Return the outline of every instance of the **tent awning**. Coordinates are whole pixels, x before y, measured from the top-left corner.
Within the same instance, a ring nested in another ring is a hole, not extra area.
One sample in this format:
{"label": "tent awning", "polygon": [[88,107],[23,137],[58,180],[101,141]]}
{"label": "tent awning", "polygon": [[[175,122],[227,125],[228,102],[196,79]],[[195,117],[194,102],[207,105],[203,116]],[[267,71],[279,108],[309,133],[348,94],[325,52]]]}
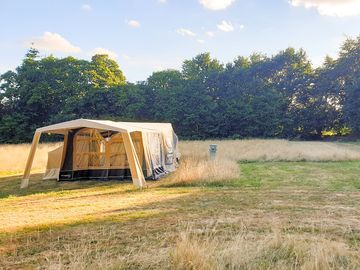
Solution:
{"label": "tent awning", "polygon": [[37,129],[36,132],[41,133],[45,133],[64,134],[68,130],[82,128],[92,128],[104,130],[108,130],[120,132],[131,132],[140,131],[153,132],[157,132],[157,128],[154,128],[156,124],[150,123],[137,123],[117,122],[106,120],[104,120],[76,119],[78,120],[73,120],[43,127]]}
{"label": "tent awning", "polygon": [[[135,132],[142,132],[144,137],[149,139],[150,137],[155,135],[162,136],[163,140],[162,144],[165,148],[168,147],[172,152],[172,142],[173,138],[177,138],[170,123],[151,123],[129,122],[116,122],[108,120],[77,119],[43,127],[37,129],[35,133],[22,180],[21,187],[27,187],[30,175],[30,171],[36,150],[41,134],[44,133],[63,134],[65,141],[69,135],[69,131],[84,128],[88,128],[106,131],[113,131],[121,133],[123,140],[128,161],[134,185],[142,188],[145,184],[145,179],[143,173],[130,133]],[[148,141],[144,145],[149,153]]]}

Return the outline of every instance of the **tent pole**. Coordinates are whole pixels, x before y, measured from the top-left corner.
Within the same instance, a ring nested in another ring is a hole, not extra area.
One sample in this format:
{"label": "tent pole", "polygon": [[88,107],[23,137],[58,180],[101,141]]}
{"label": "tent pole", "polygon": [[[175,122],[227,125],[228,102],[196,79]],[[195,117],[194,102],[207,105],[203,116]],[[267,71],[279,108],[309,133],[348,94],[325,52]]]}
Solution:
{"label": "tent pole", "polygon": [[66,152],[68,140],[68,130],[65,135],[64,133],[63,148],[62,154],[61,158],[60,169],[62,168],[64,163]]}
{"label": "tent pole", "polygon": [[24,172],[23,178],[22,179],[20,188],[24,188],[28,187],[29,182],[30,172],[32,165],[34,157],[36,150],[41,134],[41,132],[35,132],[32,143],[31,148],[29,154]]}
{"label": "tent pole", "polygon": [[123,140],[127,157],[129,164],[130,169],[133,182],[134,185],[140,188],[144,187],[145,185],[145,180],[139,160],[129,132],[123,132],[122,135]]}

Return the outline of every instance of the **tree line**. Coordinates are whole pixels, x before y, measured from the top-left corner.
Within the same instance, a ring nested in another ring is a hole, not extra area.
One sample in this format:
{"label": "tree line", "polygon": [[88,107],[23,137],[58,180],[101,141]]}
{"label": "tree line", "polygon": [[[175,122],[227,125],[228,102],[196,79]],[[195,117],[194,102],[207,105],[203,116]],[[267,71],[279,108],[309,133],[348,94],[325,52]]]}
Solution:
{"label": "tree line", "polygon": [[181,70],[167,70],[155,72],[144,81],[135,83],[128,82],[116,61],[112,60],[106,55],[94,55],[90,61],[77,59],[73,57],[57,58],[53,56],[41,57],[36,49],[30,49],[15,71],[8,71],[0,76],[0,143],[29,142],[35,129],[42,126],[79,118],[104,119],[123,121],[143,121],[172,122],[180,137],[188,139],[223,138],[247,138],[252,137],[275,138],[319,139],[331,135],[342,136],[349,135],[355,138],[360,135],[360,36],[356,38],[347,38],[342,45],[337,59],[326,57],[322,66],[317,68],[313,67],[305,51],[288,48],[270,57],[256,52],[249,57],[240,56],[230,63],[222,64],[208,53],[203,53],[183,62]]}

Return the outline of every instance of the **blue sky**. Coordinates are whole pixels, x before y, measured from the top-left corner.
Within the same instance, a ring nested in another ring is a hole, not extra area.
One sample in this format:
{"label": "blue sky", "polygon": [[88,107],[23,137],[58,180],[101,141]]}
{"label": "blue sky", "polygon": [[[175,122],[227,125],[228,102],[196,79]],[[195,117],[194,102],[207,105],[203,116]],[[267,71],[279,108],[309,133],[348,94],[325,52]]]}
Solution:
{"label": "blue sky", "polygon": [[305,49],[313,63],[318,67],[327,54],[334,57],[346,36],[354,37],[360,34],[360,0],[176,0],[93,0],[89,1],[69,0],[0,0],[0,37],[0,73],[19,65],[31,43],[40,50],[42,56],[53,54],[59,57],[71,55],[77,58],[88,59],[95,53],[109,53],[119,64],[128,80],[133,82],[146,79],[152,72],[168,68],[180,68],[183,60],[189,59],[202,52],[209,52],[222,62],[228,62],[240,55],[247,56],[254,52],[261,52],[271,55],[290,46]]}

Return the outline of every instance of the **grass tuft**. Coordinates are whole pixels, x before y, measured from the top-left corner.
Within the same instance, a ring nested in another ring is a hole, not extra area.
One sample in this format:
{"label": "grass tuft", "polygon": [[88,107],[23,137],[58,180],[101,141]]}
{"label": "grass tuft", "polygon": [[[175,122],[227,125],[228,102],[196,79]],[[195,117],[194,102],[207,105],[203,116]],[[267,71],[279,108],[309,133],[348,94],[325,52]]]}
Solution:
{"label": "grass tuft", "polygon": [[281,230],[274,230],[270,235],[264,236],[253,235],[247,231],[243,231],[235,235],[222,235],[222,237],[207,234],[203,235],[197,235],[188,230],[181,233],[178,241],[172,253],[172,259],[173,269],[185,270],[202,269],[215,269],[219,270],[232,269],[301,269],[305,270],[320,269],[358,269],[360,266],[360,255],[350,250],[346,244],[333,241],[318,236],[310,238],[281,233]]}

